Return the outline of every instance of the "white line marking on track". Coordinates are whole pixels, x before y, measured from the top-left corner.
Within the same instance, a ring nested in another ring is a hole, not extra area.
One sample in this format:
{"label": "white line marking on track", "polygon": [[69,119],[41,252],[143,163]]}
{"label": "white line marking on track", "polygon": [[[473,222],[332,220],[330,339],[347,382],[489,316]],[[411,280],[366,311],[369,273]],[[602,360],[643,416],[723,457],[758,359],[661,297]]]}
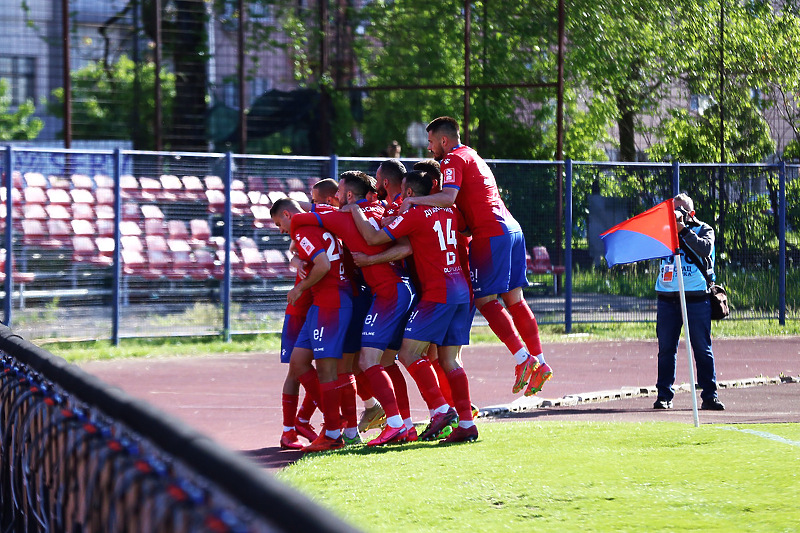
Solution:
{"label": "white line marking on track", "polygon": [[800,441],[795,441],[773,434],[767,432],[745,429],[736,428],[730,427],[724,427],[720,429],[735,431],[737,431],[754,435],[778,442],[791,445],[800,447]]}

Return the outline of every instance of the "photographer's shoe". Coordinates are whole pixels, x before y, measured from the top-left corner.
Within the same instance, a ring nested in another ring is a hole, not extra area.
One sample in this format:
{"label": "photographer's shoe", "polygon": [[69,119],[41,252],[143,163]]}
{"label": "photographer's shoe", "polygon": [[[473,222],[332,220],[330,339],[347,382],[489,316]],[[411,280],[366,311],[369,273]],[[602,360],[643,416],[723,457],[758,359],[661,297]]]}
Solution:
{"label": "photographer's shoe", "polygon": [[721,411],[726,409],[724,405],[717,397],[713,397],[715,398],[703,399],[701,406],[701,409],[706,410],[714,410]]}
{"label": "photographer's shoe", "polygon": [[664,398],[658,398],[653,405],[653,409],[671,409],[673,406],[673,402]]}

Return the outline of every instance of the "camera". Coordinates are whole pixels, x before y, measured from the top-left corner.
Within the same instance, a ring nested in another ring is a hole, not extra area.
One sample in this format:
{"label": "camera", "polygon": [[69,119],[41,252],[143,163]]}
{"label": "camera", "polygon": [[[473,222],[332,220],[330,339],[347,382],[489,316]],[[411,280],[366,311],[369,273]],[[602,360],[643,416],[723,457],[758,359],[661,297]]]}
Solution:
{"label": "camera", "polygon": [[674,211],[677,221],[684,225],[690,216],[689,212],[685,207],[679,206]]}

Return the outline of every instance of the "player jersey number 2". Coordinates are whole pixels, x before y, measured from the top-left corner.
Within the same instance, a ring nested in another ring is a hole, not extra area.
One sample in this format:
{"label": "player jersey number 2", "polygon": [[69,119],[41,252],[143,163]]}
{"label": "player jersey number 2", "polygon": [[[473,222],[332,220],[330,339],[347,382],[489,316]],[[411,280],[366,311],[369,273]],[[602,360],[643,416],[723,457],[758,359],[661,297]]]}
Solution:
{"label": "player jersey number 2", "polygon": [[456,247],[457,243],[455,230],[452,229],[452,219],[448,218],[446,221],[446,227],[444,232],[443,230],[441,220],[436,220],[433,226],[433,228],[437,235],[441,250],[447,252],[446,256],[448,265],[454,264],[456,257],[454,252],[447,250],[448,246]]}
{"label": "player jersey number 2", "polygon": [[325,232],[323,235],[324,240],[329,243],[326,252],[328,259],[332,262],[340,259],[341,253],[338,240],[329,232]]}

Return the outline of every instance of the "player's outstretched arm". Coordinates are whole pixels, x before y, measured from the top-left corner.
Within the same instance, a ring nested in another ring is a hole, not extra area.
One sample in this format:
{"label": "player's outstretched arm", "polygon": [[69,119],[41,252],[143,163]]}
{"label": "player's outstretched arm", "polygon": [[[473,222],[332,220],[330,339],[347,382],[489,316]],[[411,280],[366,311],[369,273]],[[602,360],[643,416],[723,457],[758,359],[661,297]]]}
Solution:
{"label": "player's outstretched arm", "polygon": [[441,191],[433,194],[422,196],[411,196],[404,199],[400,211],[405,212],[412,205],[421,205],[437,207],[450,207],[454,205],[459,189],[452,187],[446,187]]}
{"label": "player's outstretched arm", "polygon": [[306,213],[299,213],[293,216],[291,220],[291,225],[290,229],[292,233],[296,232],[299,227],[306,226],[320,226],[320,220],[317,214],[308,212]]}
{"label": "player's outstretched arm", "polygon": [[402,260],[412,254],[411,245],[406,236],[396,240],[396,244],[384,251],[374,255],[370,255],[359,252],[351,252],[356,266],[361,267],[368,266]]}
{"label": "player's outstretched arm", "polygon": [[377,224],[373,226],[358,206],[350,208],[355,224],[359,232],[367,243],[371,245],[377,245],[390,242],[392,239],[387,233],[377,228]]}

